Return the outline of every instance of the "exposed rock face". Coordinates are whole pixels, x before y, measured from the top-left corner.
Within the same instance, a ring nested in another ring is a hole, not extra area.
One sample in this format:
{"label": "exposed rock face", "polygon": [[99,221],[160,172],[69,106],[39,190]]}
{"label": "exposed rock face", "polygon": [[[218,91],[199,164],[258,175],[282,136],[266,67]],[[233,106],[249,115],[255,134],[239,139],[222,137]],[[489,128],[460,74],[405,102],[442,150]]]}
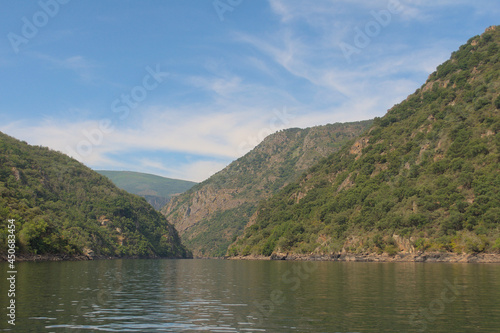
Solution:
{"label": "exposed rock face", "polygon": [[156,210],[159,210],[167,204],[170,200],[170,198],[168,197],[164,197],[152,195],[140,195],[145,198],[147,202],[153,206]]}
{"label": "exposed rock face", "polygon": [[12,167],[12,172],[16,180],[16,181],[20,181],[20,174],[18,169],[14,167]]}
{"label": "exposed rock face", "polygon": [[350,154],[357,155],[361,155],[362,150],[368,143],[368,141],[369,139],[365,137],[361,138],[360,138],[357,140],[356,141],[351,148],[350,153]]}
{"label": "exposed rock face", "polygon": [[212,186],[209,185],[193,193],[190,201],[181,204],[177,206],[173,204],[168,204],[161,212],[170,217],[170,214],[175,211],[177,219],[175,224],[176,228],[181,234],[191,227],[195,226],[198,222],[202,221],[213,214],[215,212],[221,210],[228,210],[239,206],[246,201],[244,200],[233,197],[238,193],[238,189],[216,189]]}
{"label": "exposed rock face", "polygon": [[415,253],[416,251],[414,245],[413,246],[414,239],[410,238],[410,239],[405,238],[395,234],[394,233],[393,238],[399,250],[400,251],[404,253]]}
{"label": "exposed rock face", "polygon": [[258,202],[269,197],[288,184],[321,159],[338,150],[345,143],[355,138],[370,126],[373,121],[326,125],[303,129],[295,128],[278,132],[269,136],[250,152],[207,180],[181,195],[174,197],[161,211],[176,228],[189,248],[198,256],[224,256],[228,246],[236,236],[240,235],[245,225],[250,224]]}

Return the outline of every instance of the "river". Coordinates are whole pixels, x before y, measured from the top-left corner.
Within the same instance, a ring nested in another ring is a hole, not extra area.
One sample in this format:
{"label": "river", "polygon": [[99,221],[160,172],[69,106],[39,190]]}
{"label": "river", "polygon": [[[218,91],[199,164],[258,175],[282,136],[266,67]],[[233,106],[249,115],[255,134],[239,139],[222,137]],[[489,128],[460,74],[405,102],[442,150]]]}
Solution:
{"label": "river", "polygon": [[310,332],[500,332],[500,265],[493,264],[315,262],[212,260],[102,260],[69,262],[17,262],[16,289],[16,326],[7,324],[7,263],[0,263],[2,320],[0,326],[1,331],[25,332]]}

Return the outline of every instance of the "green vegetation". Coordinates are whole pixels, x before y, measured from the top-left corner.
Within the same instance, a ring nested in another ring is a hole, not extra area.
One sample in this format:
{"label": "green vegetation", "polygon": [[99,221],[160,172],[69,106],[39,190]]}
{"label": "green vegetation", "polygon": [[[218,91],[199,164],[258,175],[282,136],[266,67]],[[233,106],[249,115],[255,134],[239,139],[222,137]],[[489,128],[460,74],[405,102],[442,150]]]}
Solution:
{"label": "green vegetation", "polygon": [[229,245],[235,241],[237,235],[240,235],[243,231],[245,226],[253,213],[255,212],[256,206],[250,203],[245,203],[235,208],[224,210],[218,210],[209,218],[202,220],[200,224],[193,230],[189,229],[182,235],[188,246],[195,246],[199,255],[204,256],[221,257],[225,256]]}
{"label": "green vegetation", "polygon": [[500,120],[499,105],[500,83],[500,26],[468,41],[431,75],[425,85],[401,103],[390,109],[384,117],[375,119],[374,125],[359,138],[348,143],[340,150],[314,166],[296,182],[292,182],[277,194],[259,205],[257,219],[229,249],[229,255],[270,254],[274,252],[307,253],[329,253],[344,250],[355,253],[378,252],[393,255],[401,250],[450,251],[462,253],[498,252],[500,248]]}
{"label": "green vegetation", "polygon": [[169,201],[172,196],[185,192],[197,183],[194,182],[167,178],[155,175],[128,171],[112,171],[96,170],[98,173],[107,177],[118,187],[125,190],[130,193],[144,197],[155,209],[160,210]]}
{"label": "green vegetation", "polygon": [[341,124],[339,123],[303,129],[294,128],[278,132],[268,137],[250,152],[207,180],[195,186],[183,194],[174,198],[162,211],[179,231],[185,243],[197,256],[222,256],[226,254],[227,247],[241,234],[255,212],[259,201],[266,199],[297,178],[310,167],[331,153],[340,149],[344,143],[356,137],[371,125],[372,120]]}
{"label": "green vegetation", "polygon": [[109,180],[67,156],[43,147],[32,146],[0,133],[0,256],[6,253],[8,219],[15,219],[17,254],[59,254],[73,256],[84,254],[115,257],[129,256],[146,257],[185,257],[191,255],[181,244],[175,229],[164,217],[153,209],[144,199],[119,189]]}

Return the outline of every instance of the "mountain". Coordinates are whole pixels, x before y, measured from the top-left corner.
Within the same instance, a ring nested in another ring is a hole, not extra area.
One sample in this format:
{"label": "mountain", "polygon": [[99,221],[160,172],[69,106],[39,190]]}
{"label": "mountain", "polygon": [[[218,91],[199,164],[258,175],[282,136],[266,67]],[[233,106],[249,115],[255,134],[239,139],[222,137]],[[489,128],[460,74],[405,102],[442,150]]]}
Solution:
{"label": "mountain", "polygon": [[176,227],[188,247],[198,256],[224,256],[229,244],[240,234],[255,212],[259,201],[267,198],[295,179],[303,172],[322,158],[337,150],[347,141],[356,137],[370,125],[372,121],[358,122],[320,126],[304,129],[295,128],[281,131],[271,135],[249,153],[232,163],[223,170],[184,193],[174,198],[161,210]]}
{"label": "mountain", "polygon": [[166,219],[143,199],[118,188],[107,178],[93,171],[70,157],[43,147],[29,145],[0,132],[0,257],[5,257],[9,229],[6,222],[10,219],[15,219],[16,256],[53,255],[68,257],[86,256],[91,257],[189,257],[190,253],[181,243],[176,230]]}
{"label": "mountain", "polygon": [[390,109],[384,117],[376,119],[372,127],[358,138],[310,169],[297,180],[260,205],[255,221],[229,249],[229,255],[280,255],[293,254],[371,253],[426,252],[436,251],[461,253],[500,252],[500,26],[488,28],[483,35],[472,38],[431,74],[424,85],[404,101]]}
{"label": "mountain", "polygon": [[172,196],[182,193],[189,189],[197,183],[189,181],[167,178],[155,175],[128,171],[114,171],[96,170],[98,173],[107,177],[118,187],[125,190],[130,193],[144,197],[155,209],[159,210],[166,205]]}

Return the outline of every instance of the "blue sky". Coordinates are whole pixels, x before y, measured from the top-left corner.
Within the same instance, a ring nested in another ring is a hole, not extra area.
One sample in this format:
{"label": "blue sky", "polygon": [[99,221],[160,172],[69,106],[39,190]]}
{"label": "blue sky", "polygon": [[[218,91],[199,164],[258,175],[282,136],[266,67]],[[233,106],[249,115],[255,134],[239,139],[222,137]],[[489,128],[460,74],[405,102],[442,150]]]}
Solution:
{"label": "blue sky", "polygon": [[424,0],[317,0],[313,1],[283,0],[202,0],[137,1],[128,0],[88,1],[66,0],[14,1],[0,0],[3,9],[0,13],[0,131],[32,144],[46,146],[65,153],[95,169],[130,170],[195,181],[205,179],[248,151],[267,135],[280,129],[368,119],[384,115],[387,109],[404,99],[424,83],[429,74],[462,44],[491,25],[499,24],[500,1]]}

